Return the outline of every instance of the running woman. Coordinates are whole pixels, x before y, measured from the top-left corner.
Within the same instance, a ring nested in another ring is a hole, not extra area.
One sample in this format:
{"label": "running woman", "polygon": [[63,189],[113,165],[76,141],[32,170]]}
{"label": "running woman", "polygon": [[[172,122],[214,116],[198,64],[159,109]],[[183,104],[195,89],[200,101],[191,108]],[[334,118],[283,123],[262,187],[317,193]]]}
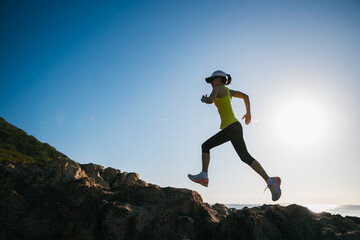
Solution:
{"label": "running woman", "polygon": [[211,84],[213,88],[212,92],[208,98],[207,95],[203,95],[201,101],[208,104],[215,103],[216,106],[220,115],[221,121],[220,129],[223,129],[202,144],[202,170],[199,174],[195,175],[188,174],[188,177],[193,181],[207,187],[209,182],[208,173],[208,168],[210,160],[210,149],[220,145],[230,140],[241,160],[247,164],[264,179],[272,194],[272,200],[277,201],[281,195],[280,185],[282,180],[278,177],[269,177],[258,161],[253,158],[248,152],[243,137],[243,132],[241,123],[235,117],[232,107],[232,97],[243,98],[246,106],[246,113],[243,117],[247,126],[251,121],[249,96],[239,91],[232,90],[224,86],[231,83],[231,76],[222,71],[219,70],[214,72],[211,76],[205,79],[207,83]]}

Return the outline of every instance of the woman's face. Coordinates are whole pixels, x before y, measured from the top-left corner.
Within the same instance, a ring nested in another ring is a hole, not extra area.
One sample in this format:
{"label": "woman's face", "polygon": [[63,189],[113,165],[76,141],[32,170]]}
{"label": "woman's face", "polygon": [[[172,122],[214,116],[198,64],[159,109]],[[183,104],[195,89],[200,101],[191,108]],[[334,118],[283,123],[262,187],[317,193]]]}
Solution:
{"label": "woman's face", "polygon": [[221,77],[214,77],[212,82],[211,83],[212,86],[218,85],[222,84]]}

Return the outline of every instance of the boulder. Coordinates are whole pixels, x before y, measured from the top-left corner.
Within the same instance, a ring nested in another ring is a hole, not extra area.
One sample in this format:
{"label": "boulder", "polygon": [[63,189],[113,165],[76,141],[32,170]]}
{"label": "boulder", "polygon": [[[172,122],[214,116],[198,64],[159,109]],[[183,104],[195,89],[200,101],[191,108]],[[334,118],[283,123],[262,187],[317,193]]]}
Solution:
{"label": "boulder", "polygon": [[85,172],[81,167],[80,164],[76,163],[76,162],[66,158],[58,158],[54,160],[45,165],[46,171],[46,172],[50,174],[45,174],[49,177],[51,184],[65,183],[74,180],[86,177],[87,176]]}
{"label": "boulder", "polygon": [[102,172],[104,171],[104,167],[103,166],[91,163],[87,164],[81,164],[81,166],[85,171],[86,173],[97,172]]}
{"label": "boulder", "polygon": [[105,174],[104,179],[105,177],[107,181],[111,184],[113,184],[113,183],[116,179],[116,178],[120,173],[121,175],[121,171],[110,167],[109,167],[104,170],[104,176]]}
{"label": "boulder", "polygon": [[211,206],[213,210],[214,209],[216,211],[217,215],[222,216],[227,216],[229,213],[229,209],[223,204],[215,203],[217,204],[215,204]]}
{"label": "boulder", "polygon": [[87,164],[82,164],[81,166],[84,170],[86,172],[87,176],[94,179],[96,184],[97,184],[105,188],[109,189],[110,187],[109,181],[106,181],[102,176],[104,172],[105,168],[103,166],[91,163]]}
{"label": "boulder", "polygon": [[105,188],[109,189],[110,187],[109,183],[106,181],[101,177],[100,176],[96,176],[95,178],[94,176],[95,183]]}
{"label": "boulder", "polygon": [[125,181],[126,184],[136,184],[139,178],[139,175],[136,173],[128,173]]}
{"label": "boulder", "polygon": [[120,184],[125,184],[126,182],[127,177],[128,173],[127,172],[123,172],[122,174],[121,172],[120,179]]}

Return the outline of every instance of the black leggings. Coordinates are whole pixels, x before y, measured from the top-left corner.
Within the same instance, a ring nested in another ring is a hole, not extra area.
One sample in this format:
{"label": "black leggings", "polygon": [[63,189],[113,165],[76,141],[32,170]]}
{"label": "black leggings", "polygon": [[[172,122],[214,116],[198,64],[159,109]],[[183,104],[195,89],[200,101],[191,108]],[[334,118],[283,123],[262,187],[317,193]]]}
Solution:
{"label": "black leggings", "polygon": [[241,160],[249,165],[251,165],[255,159],[248,153],[243,137],[243,133],[241,123],[237,121],[237,122],[233,123],[210,138],[202,144],[202,152],[205,153],[209,153],[211,148],[218,146],[230,140],[235,149]]}

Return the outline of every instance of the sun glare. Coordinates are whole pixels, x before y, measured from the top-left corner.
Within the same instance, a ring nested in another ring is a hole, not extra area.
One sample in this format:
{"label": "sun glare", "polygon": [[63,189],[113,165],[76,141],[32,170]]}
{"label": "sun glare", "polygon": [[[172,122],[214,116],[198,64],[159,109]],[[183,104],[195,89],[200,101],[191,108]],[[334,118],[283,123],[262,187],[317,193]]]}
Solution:
{"label": "sun glare", "polygon": [[326,140],[329,119],[326,113],[326,109],[320,104],[321,102],[306,98],[297,98],[293,96],[289,101],[277,108],[277,113],[275,116],[275,128],[278,140],[285,144],[298,147],[303,146],[315,146]]}

